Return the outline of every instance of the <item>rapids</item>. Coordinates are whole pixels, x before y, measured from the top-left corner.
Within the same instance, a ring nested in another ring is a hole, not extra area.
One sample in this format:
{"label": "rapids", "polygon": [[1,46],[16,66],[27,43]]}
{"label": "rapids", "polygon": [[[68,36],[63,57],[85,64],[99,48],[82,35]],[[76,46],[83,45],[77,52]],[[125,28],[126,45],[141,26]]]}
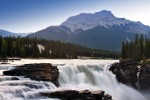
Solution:
{"label": "rapids", "polygon": [[0,100],[27,100],[32,99],[39,100],[43,99],[48,100],[54,100],[56,99],[51,99],[40,95],[39,92],[47,91],[48,92],[59,90],[71,89],[74,90],[86,90],[84,89],[93,90],[102,90],[106,92],[104,93],[110,94],[113,98],[115,100],[148,100],[141,93],[134,89],[130,87],[123,84],[117,82],[115,75],[111,72],[109,71],[109,67],[112,63],[117,61],[109,60],[45,60],[24,60],[21,62],[12,62],[12,64],[5,66],[7,65],[0,65],[0,73],[1,73],[5,70],[8,70],[14,67],[11,67],[18,63],[19,64],[32,63],[39,62],[51,63],[55,65],[57,65],[58,68],[60,73],[59,78],[60,87],[57,88],[55,85],[50,82],[35,81],[30,79],[18,76],[5,76],[1,74],[0,78]]}

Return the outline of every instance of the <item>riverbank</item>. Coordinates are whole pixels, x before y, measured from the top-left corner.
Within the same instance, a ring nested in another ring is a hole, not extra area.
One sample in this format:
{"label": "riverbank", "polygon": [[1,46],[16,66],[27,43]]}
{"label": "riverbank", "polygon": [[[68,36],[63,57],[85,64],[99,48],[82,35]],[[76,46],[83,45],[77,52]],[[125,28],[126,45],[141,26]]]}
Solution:
{"label": "riverbank", "polygon": [[149,91],[150,89],[150,63],[149,61],[145,61],[144,64],[142,60],[142,62],[138,62],[133,60],[122,60],[118,62],[111,65],[110,69],[116,76],[118,81],[122,83],[133,87],[134,88],[135,88],[141,91]]}

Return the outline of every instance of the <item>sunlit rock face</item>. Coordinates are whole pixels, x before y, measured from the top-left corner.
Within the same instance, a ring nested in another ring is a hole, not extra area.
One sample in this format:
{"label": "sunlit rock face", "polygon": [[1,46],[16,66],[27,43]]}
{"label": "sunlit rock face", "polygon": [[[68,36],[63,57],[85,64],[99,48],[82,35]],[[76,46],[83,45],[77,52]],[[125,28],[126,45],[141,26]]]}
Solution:
{"label": "sunlit rock face", "polygon": [[60,25],[68,26],[66,27],[70,28],[73,33],[75,30],[82,29],[84,30],[91,29],[97,26],[103,26],[107,28],[112,27],[114,25],[122,26],[127,29],[126,30],[126,31],[136,33],[143,33],[147,34],[150,30],[150,28],[149,27],[144,25],[140,22],[136,22],[128,20],[124,18],[118,18],[114,16],[111,12],[112,11],[102,10],[104,11],[97,12],[93,14],[91,13],[82,13],[78,15],[70,17],[64,22]]}

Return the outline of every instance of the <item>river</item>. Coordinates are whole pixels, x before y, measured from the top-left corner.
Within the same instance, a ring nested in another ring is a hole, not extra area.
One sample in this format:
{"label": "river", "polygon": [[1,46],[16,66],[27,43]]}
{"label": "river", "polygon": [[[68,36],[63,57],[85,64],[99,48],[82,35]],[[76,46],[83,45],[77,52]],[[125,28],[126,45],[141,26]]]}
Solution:
{"label": "river", "polygon": [[[37,59],[39,60],[33,59],[21,59],[23,60],[19,61],[10,62],[10,64],[4,65],[0,65],[0,100],[28,100],[32,99],[39,100],[43,99],[48,100],[56,100],[58,99],[53,99],[41,96],[39,93],[45,91],[49,92],[59,90],[65,90],[69,89],[74,90],[86,90],[84,89],[93,90],[102,90],[106,92],[104,93],[110,94],[114,100],[149,100],[142,94],[136,90],[131,87],[125,85],[117,82],[116,78],[114,74],[108,70],[110,65],[115,62],[118,62],[118,60],[89,60],[69,59],[64,59],[66,60],[58,59]],[[58,67],[60,73],[59,78],[60,87],[56,87],[55,85],[50,82],[35,81],[28,78],[24,78],[23,76],[5,76],[3,75],[3,71],[13,68],[13,66],[25,64],[29,64],[32,63],[52,63],[53,65]],[[20,80],[16,80],[17,77]]]}

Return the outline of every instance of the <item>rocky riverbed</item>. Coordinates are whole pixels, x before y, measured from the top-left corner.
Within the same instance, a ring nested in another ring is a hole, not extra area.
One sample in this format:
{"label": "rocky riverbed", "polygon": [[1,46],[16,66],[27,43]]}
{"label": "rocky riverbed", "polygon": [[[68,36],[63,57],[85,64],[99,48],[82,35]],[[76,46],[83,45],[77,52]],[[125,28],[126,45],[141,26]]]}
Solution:
{"label": "rocky riverbed", "polygon": [[[32,62],[34,64],[26,64],[13,67],[11,66],[11,70],[2,71],[5,74],[0,77],[1,82],[0,83],[0,93],[3,94],[1,98],[5,100],[9,100],[12,98],[17,99],[22,98],[23,100],[30,99],[44,99],[51,98],[55,99],[56,98],[64,100],[113,100],[111,99],[118,100],[150,100],[146,97],[136,89],[131,88],[131,86],[140,90],[148,89],[149,85],[146,80],[149,78],[149,68],[147,63],[143,65],[139,63],[132,61],[113,61],[118,63],[110,64],[106,64],[110,61],[104,61],[98,60],[91,64],[92,60],[69,60],[65,62],[61,60],[57,61],[62,61],[60,65],[55,63],[59,63],[53,60],[52,61],[56,64],[45,63],[34,63],[30,60],[27,60],[28,63]],[[5,68],[10,69],[9,66],[1,65],[0,67],[1,69]],[[50,62],[51,60],[46,60],[39,61],[39,60],[35,62]],[[19,63],[19,61],[11,63]],[[136,84],[139,82],[140,85]],[[139,76],[138,78],[137,73]]]}
{"label": "rocky riverbed", "polygon": [[137,89],[144,91],[146,91],[150,89],[150,64],[148,63],[142,64],[138,62],[136,62],[132,60],[123,60],[118,63],[115,63],[111,65],[110,69],[116,76],[118,81],[124,84],[129,85]]}
{"label": "rocky riverbed", "polygon": [[[2,72],[5,74],[3,75],[20,76],[24,76],[33,80],[42,81],[49,81],[53,83],[57,86],[59,86],[58,78],[59,76],[59,71],[57,67],[55,66],[53,66],[49,63],[42,63],[38,64],[27,64],[19,66],[14,67],[14,69]],[[104,91],[96,90],[98,91],[82,90],[58,90],[60,91],[46,92],[40,92],[40,95],[52,98],[58,98],[64,100],[112,100],[112,96],[108,94],[104,94],[106,93]],[[29,87],[32,88],[39,88],[34,85],[25,83],[24,85]]]}
{"label": "rocky riverbed", "polygon": [[7,71],[2,72],[4,73],[4,75],[19,76],[24,76],[33,80],[42,81],[49,81],[53,83],[57,86],[59,86],[58,78],[59,76],[59,72],[57,67],[53,66],[49,63],[42,63],[38,64],[27,64],[19,66],[16,66],[14,69]]}
{"label": "rocky riverbed", "polygon": [[80,90],[82,91],[72,90],[60,90],[62,91],[48,92],[50,93],[45,92],[41,93],[41,95],[50,97],[51,98],[58,98],[64,100],[112,100],[112,96],[108,94],[104,94],[106,93],[103,91],[98,90],[98,91]]}
{"label": "rocky riverbed", "polygon": [[150,91],[150,63],[146,63],[148,64],[141,64],[141,70],[140,68],[139,78],[140,90],[145,91]]}
{"label": "rocky riverbed", "polygon": [[138,80],[138,76],[137,75],[139,71],[138,68],[139,63],[138,63],[134,61],[120,61],[119,63],[115,63],[111,65],[110,69],[116,76],[118,81],[124,84],[125,84],[135,87],[133,88],[137,88],[136,82],[137,84]]}

